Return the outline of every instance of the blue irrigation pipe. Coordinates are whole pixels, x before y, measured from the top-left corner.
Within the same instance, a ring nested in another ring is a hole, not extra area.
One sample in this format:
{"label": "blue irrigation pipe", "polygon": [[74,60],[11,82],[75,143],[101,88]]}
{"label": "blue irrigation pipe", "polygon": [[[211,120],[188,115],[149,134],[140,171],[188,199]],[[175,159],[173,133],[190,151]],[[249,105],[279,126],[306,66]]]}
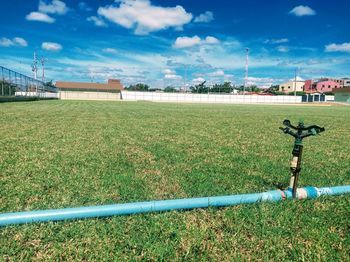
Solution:
{"label": "blue irrigation pipe", "polygon": [[[261,193],[246,194],[221,196],[194,198],[140,202],[129,203],[97,206],[92,206],[73,208],[54,209],[35,211],[6,213],[0,214],[0,226],[23,224],[38,222],[61,221],[61,220],[80,219],[104,217],[123,215],[128,215],[155,212],[159,212],[175,210],[186,210],[198,208],[217,207],[231,206],[243,204],[249,204],[261,202],[276,202],[292,198],[292,190],[275,190]],[[311,187],[298,188],[297,193],[297,199],[316,198],[323,195],[338,195],[350,193],[350,185],[344,185],[346,186],[326,187],[321,188]]]}

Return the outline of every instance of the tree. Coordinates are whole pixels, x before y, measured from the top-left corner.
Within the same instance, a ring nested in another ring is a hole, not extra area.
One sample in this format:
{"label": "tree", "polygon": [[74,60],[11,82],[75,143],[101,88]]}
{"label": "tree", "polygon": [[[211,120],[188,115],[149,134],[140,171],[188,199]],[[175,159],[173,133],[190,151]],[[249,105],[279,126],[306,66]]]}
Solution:
{"label": "tree", "polygon": [[219,93],[231,93],[233,89],[233,87],[230,82],[226,82],[223,84],[215,84],[210,90],[210,92]]}
{"label": "tree", "polygon": [[55,85],[54,85],[52,80],[46,82],[45,81],[44,86],[49,87],[55,87]]}
{"label": "tree", "polygon": [[155,88],[157,87],[153,88],[149,88],[148,90],[149,92],[153,92],[162,91],[162,89],[160,88]]}
{"label": "tree", "polygon": [[297,95],[295,96],[302,96],[306,94],[306,92],[301,91],[297,91],[294,93],[295,92],[289,92],[288,95],[292,95],[292,97],[295,93]]}
{"label": "tree", "polygon": [[272,85],[264,92],[267,93],[277,95],[281,95],[285,93],[279,91],[279,85]]}
{"label": "tree", "polygon": [[194,86],[191,86],[190,89],[192,93],[208,93],[209,91],[209,85],[208,87],[205,85],[206,81],[203,81],[203,82]]}
{"label": "tree", "polygon": [[244,87],[242,84],[241,86],[237,88],[240,92],[241,91],[245,90],[245,92],[254,92],[258,93],[262,92],[262,89],[258,87],[255,85],[251,85],[244,88]]}
{"label": "tree", "polygon": [[177,92],[176,88],[174,87],[169,86],[165,87],[163,91],[165,92],[172,93]]}
{"label": "tree", "polygon": [[248,91],[253,92],[254,92],[258,93],[262,91],[262,90],[255,85],[252,85],[248,87]]}
{"label": "tree", "polygon": [[269,92],[278,92],[279,90],[279,85],[271,85],[268,89]]}
{"label": "tree", "polygon": [[131,85],[125,89],[128,89],[126,90],[139,91],[147,91],[149,90],[149,86],[147,84],[139,83],[135,85]]}

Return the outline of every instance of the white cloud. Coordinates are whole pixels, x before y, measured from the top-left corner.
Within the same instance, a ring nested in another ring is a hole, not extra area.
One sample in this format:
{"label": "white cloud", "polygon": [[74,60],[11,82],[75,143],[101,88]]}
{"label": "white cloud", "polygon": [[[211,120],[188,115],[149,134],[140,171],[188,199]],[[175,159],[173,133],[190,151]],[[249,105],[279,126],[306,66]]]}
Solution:
{"label": "white cloud", "polygon": [[270,87],[270,86],[279,82],[283,81],[283,79],[278,79],[267,77],[248,77],[248,81],[247,84],[250,85],[255,85],[259,87],[264,88]]}
{"label": "white cloud", "polygon": [[178,5],[175,7],[167,7],[155,6],[148,0],[118,0],[119,6],[112,5],[98,8],[98,14],[115,23],[123,27],[130,29],[134,28],[134,34],[145,35],[157,31],[173,27],[178,30],[181,30],[183,26],[192,20],[192,14],[187,12],[183,7]]}
{"label": "white cloud", "polygon": [[214,21],[214,16],[212,12],[210,11],[206,11],[205,13],[198,15],[200,16],[195,17],[194,22],[197,23],[208,23],[212,21],[213,19]]}
{"label": "white cloud", "polygon": [[28,46],[28,44],[26,40],[20,37],[15,37],[13,40],[14,44],[20,46],[24,47]]}
{"label": "white cloud", "polygon": [[91,16],[87,18],[87,21],[92,22],[96,25],[94,26],[103,27],[107,27],[107,25],[103,20],[102,18],[94,16]]}
{"label": "white cloud", "polygon": [[178,37],[173,45],[174,48],[186,48],[191,47],[196,45],[205,44],[215,44],[219,43],[219,40],[217,38],[210,36],[208,36],[203,40],[199,37],[196,35],[192,37]]}
{"label": "white cloud", "polygon": [[[224,40],[220,40],[219,44],[212,45],[204,44],[205,45],[200,44],[188,49],[184,48],[176,55],[167,58],[167,61],[172,60],[172,64],[168,64],[171,66],[186,65],[190,64],[203,70],[205,68],[211,72],[217,69],[222,69],[227,73],[231,70],[241,70],[242,66],[244,69],[245,57],[245,46],[236,40],[231,38]],[[270,56],[264,56],[262,57],[254,57],[250,62],[251,68],[270,67],[276,66],[280,61]],[[195,77],[204,77],[203,75]],[[175,44],[173,46],[175,49]]]}
{"label": "white cloud", "polygon": [[197,36],[189,37],[184,36],[186,37],[178,37],[175,42],[173,46],[173,47],[178,48],[182,48],[191,47],[195,45],[197,45],[201,43],[201,39]]}
{"label": "white cloud", "polygon": [[289,52],[289,48],[286,46],[278,46],[277,49],[277,51],[282,52],[284,53]]}
{"label": "white cloud", "polygon": [[199,77],[192,80],[192,82],[197,83],[195,84],[200,83],[201,83],[205,81],[205,79],[201,77]]}
{"label": "white cloud", "polygon": [[325,46],[325,51],[328,52],[350,52],[350,42],[348,43],[337,44],[333,43]]}
{"label": "white cloud", "polygon": [[316,15],[316,12],[314,10],[307,6],[299,5],[301,6],[294,7],[289,13],[294,15],[297,16],[309,16]]}
{"label": "white cloud", "polygon": [[49,42],[43,42],[41,48],[42,46],[42,49],[50,51],[58,51],[62,49],[62,45],[58,44],[59,43]]}
{"label": "white cloud", "polygon": [[62,15],[66,13],[68,10],[68,9],[65,3],[59,0],[54,0],[50,2],[52,3],[46,3],[45,1],[41,0],[39,2],[39,8],[38,8],[41,13],[54,14]]}
{"label": "white cloud", "polygon": [[84,2],[79,2],[78,6],[80,10],[84,11],[88,11],[86,12],[91,11],[92,11],[92,8],[89,6]]}
{"label": "white cloud", "polygon": [[28,46],[28,44],[26,40],[22,38],[18,37],[16,37],[12,39],[13,40],[6,38],[1,38],[0,41],[0,46],[4,47],[17,46],[24,47]]}
{"label": "white cloud", "polygon": [[167,74],[164,76],[165,79],[178,80],[183,78],[179,75],[173,74]]}
{"label": "white cloud", "polygon": [[13,41],[7,38],[1,38],[0,41],[0,46],[4,47],[8,47],[13,45]]}
{"label": "white cloud", "polygon": [[169,69],[164,69],[162,72],[165,74],[175,74],[177,73],[173,70]]}
{"label": "white cloud", "polygon": [[269,43],[270,44],[280,44],[289,42],[289,39],[285,38],[280,38],[282,39],[273,39],[269,40],[269,39],[264,41],[265,44]]}
{"label": "white cloud", "polygon": [[[305,81],[305,79],[304,79],[299,76],[297,76],[296,79],[296,81]],[[291,81],[293,82],[294,80],[295,82],[295,78],[291,78],[291,79],[288,80]]]}
{"label": "white cloud", "polygon": [[105,53],[116,54],[117,52],[117,50],[113,48],[105,48],[101,50]]}
{"label": "white cloud", "polygon": [[39,2],[38,11],[35,11],[28,14],[25,18],[29,21],[36,21],[48,23],[54,23],[56,20],[47,14],[54,14],[61,15],[65,14],[68,10],[68,9],[65,3],[59,0],[52,0],[51,2],[47,3],[46,1],[40,0]]}
{"label": "white cloud", "polygon": [[38,12],[31,12],[26,16],[26,20],[33,21],[37,21],[49,23],[54,23],[55,21],[55,19],[51,17],[44,13]]}
{"label": "white cloud", "polygon": [[182,76],[176,74],[176,71],[175,71],[171,69],[165,69],[162,71],[164,74],[164,78],[166,79],[177,80],[182,79]]}
{"label": "white cloud", "polygon": [[210,75],[209,76],[215,77],[224,76],[225,76],[225,72],[222,70],[218,70],[213,72],[208,74]]}
{"label": "white cloud", "polygon": [[216,38],[211,36],[207,36],[203,42],[203,43],[208,44],[215,44],[219,43],[219,40]]}

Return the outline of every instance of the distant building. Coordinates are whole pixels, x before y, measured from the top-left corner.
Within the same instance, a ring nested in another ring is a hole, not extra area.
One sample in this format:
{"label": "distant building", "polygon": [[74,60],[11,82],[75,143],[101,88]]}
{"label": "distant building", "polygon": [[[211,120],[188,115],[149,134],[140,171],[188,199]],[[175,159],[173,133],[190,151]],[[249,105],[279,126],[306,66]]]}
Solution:
{"label": "distant building", "polygon": [[[335,94],[334,99],[335,103],[336,102],[350,103],[350,86],[348,87],[346,87],[334,89],[333,90],[332,92]],[[350,79],[349,80],[350,82]]]}
{"label": "distant building", "polygon": [[343,83],[343,87],[350,87],[350,78],[344,78],[342,79]]}
{"label": "distant building", "polygon": [[311,78],[310,80],[306,80],[305,83],[304,88],[304,92],[308,93],[312,93],[313,91],[316,87],[315,88],[314,82]]}
{"label": "distant building", "polygon": [[302,92],[304,89],[305,81],[299,80],[293,80],[279,85],[279,92],[289,93],[292,92],[296,91],[297,92]]}
{"label": "distant building", "polygon": [[338,87],[339,88],[343,87],[344,84],[344,80],[343,79],[333,78],[320,78],[319,81],[332,81],[337,83]]}
{"label": "distant building", "polygon": [[333,89],[342,88],[344,83],[344,80],[340,79],[330,78],[321,78],[317,80],[311,80],[313,79],[307,80],[305,82],[304,91],[307,93],[319,93],[332,92]]}
{"label": "distant building", "polygon": [[70,91],[89,92],[109,92],[114,93],[119,92],[119,91],[124,89],[123,85],[121,84],[120,80],[116,79],[109,79],[107,83],[100,83],[78,82],[73,82],[57,81],[56,83],[56,87],[61,91]]}
{"label": "distant building", "polygon": [[317,82],[315,86],[315,92],[319,93],[332,92],[333,89],[336,89],[341,88],[340,83],[341,82],[336,82],[333,80],[326,80],[322,81],[322,80],[318,82]]}

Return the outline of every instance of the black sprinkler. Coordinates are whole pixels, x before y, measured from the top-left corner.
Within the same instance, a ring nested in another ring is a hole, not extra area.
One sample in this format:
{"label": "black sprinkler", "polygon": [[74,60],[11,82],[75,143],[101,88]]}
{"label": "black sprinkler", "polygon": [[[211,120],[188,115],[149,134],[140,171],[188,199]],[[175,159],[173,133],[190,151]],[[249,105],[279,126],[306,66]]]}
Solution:
{"label": "black sprinkler", "polygon": [[292,174],[291,175],[289,189],[292,189],[293,198],[296,198],[298,183],[299,176],[301,169],[301,161],[303,148],[302,141],[305,137],[314,136],[320,133],[325,131],[325,128],[317,126],[318,125],[304,126],[304,122],[300,121],[297,126],[292,125],[289,120],[284,120],[283,123],[284,127],[279,127],[285,134],[289,134],[295,138],[295,141],[292,153],[292,158],[290,168]]}

